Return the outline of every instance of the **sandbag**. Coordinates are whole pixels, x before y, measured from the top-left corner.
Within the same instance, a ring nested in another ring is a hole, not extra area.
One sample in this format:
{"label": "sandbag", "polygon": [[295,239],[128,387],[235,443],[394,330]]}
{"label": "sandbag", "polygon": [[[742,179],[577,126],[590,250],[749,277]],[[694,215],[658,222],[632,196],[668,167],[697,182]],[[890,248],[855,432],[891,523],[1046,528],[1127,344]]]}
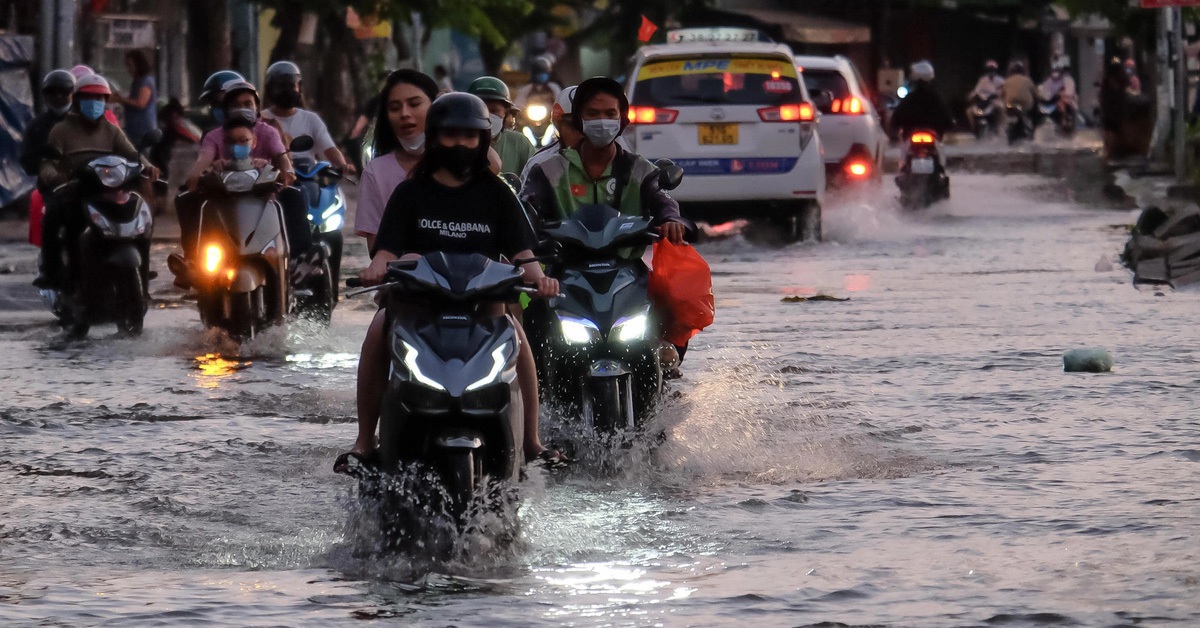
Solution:
{"label": "sandbag", "polygon": [[715,308],[710,267],[695,249],[687,244],[675,245],[664,239],[654,243],[652,268],[649,279],[649,295],[659,317],[665,339],[675,345],[683,346],[696,334],[714,321]]}

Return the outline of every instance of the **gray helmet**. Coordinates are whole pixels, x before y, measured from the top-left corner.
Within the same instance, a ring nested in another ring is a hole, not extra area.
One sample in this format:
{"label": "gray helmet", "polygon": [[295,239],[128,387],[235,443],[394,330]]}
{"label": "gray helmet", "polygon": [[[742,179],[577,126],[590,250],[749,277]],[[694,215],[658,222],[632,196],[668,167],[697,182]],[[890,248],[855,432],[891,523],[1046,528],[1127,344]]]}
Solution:
{"label": "gray helmet", "polygon": [[484,101],[477,96],[463,92],[451,92],[438,97],[430,106],[426,113],[426,133],[429,137],[442,129],[453,128],[477,130],[490,130],[491,126],[488,109]]}
{"label": "gray helmet", "polygon": [[248,92],[253,95],[257,106],[261,109],[261,99],[254,85],[244,80],[234,79],[221,86],[221,91],[225,92],[222,102],[222,107],[228,107],[239,92]]}
{"label": "gray helmet", "polygon": [[53,89],[62,89],[72,93],[76,82],[75,78],[69,71],[61,69],[57,69],[48,73],[43,79],[41,85],[41,90],[44,92]]}
{"label": "gray helmet", "polygon": [[926,60],[922,60],[911,65],[911,79],[915,81],[922,81],[929,82],[934,80],[935,76],[933,64]]}
{"label": "gray helmet", "polygon": [[300,69],[296,64],[290,61],[277,61],[269,66],[266,71],[265,78],[265,83],[270,83],[277,80],[290,79],[294,79],[298,81],[302,78]]}

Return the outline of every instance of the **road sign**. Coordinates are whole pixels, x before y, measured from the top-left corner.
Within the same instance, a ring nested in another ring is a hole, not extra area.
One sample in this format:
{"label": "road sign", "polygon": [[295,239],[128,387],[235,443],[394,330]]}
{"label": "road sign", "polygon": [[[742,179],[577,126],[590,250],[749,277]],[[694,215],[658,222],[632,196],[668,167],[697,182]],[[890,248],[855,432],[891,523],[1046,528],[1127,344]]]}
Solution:
{"label": "road sign", "polygon": [[1189,7],[1200,6],[1200,0],[1140,0],[1140,7],[1146,9],[1155,9],[1175,7]]}

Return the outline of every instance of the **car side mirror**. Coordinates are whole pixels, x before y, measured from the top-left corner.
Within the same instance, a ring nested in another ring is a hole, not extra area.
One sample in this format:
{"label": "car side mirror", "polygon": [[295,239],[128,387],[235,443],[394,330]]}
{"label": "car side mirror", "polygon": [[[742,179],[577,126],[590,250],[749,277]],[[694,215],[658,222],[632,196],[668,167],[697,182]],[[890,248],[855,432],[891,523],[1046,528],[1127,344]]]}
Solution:
{"label": "car side mirror", "polygon": [[303,152],[312,150],[315,145],[315,142],[312,137],[305,135],[294,137],[289,145],[289,150],[292,152]]}
{"label": "car side mirror", "polygon": [[664,159],[656,160],[655,165],[659,171],[658,175],[659,187],[664,190],[674,190],[681,184],[684,174],[684,170],[669,159]]}
{"label": "car side mirror", "polygon": [[815,106],[819,109],[827,109],[831,107],[833,103],[833,94],[829,91],[820,89],[810,90],[810,96]]}

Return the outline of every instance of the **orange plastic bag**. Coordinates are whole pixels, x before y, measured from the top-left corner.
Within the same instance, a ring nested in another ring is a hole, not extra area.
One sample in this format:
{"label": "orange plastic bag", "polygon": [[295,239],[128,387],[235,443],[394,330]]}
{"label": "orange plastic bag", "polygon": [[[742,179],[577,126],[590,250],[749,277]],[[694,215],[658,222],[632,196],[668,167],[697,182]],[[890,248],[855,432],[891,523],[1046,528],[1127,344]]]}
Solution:
{"label": "orange plastic bag", "polygon": [[671,343],[682,346],[695,335],[714,321],[715,308],[710,267],[694,248],[687,244],[675,245],[665,239],[654,243],[652,269],[649,278],[649,295],[662,324],[664,338]]}

